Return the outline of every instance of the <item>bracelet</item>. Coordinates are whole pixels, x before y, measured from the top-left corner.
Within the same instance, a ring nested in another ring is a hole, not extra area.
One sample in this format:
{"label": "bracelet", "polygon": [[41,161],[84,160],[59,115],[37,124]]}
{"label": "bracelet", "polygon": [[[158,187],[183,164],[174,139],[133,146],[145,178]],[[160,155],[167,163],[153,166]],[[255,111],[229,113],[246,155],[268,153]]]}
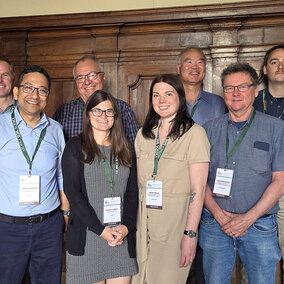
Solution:
{"label": "bracelet", "polygon": [[61,208],[60,212],[61,210],[62,215],[70,216],[70,209],[69,211],[63,210]]}

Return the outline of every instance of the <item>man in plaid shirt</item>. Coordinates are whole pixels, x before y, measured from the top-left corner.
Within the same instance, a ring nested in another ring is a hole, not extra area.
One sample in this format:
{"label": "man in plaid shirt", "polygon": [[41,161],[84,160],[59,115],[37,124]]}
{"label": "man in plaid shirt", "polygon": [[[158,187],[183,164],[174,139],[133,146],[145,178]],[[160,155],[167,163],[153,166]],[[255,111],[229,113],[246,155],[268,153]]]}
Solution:
{"label": "man in plaid shirt", "polygon": [[[89,55],[85,55],[76,62],[73,69],[73,74],[80,97],[60,106],[56,111],[53,118],[59,122],[63,127],[66,142],[72,137],[77,135],[82,132],[83,114],[84,106],[89,96],[97,90],[101,90],[104,89],[105,79],[105,74],[98,60],[94,57]],[[121,115],[126,135],[130,142],[133,144],[139,127],[134,114],[130,106],[122,100],[116,99]]]}

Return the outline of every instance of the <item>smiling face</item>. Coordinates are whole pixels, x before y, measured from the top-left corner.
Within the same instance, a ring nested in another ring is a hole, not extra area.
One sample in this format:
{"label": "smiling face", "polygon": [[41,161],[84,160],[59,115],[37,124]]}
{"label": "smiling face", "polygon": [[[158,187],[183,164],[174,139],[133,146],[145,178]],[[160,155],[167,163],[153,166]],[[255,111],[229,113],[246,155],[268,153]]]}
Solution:
{"label": "smiling face", "polygon": [[269,85],[275,83],[284,83],[284,49],[280,48],[272,51],[267,61],[267,65],[263,67],[263,73],[266,74],[268,79]]}
{"label": "smiling face", "polygon": [[[105,73],[100,73],[102,74],[98,74],[97,78],[91,81],[87,75],[85,79],[83,82],[78,82],[76,81],[77,88],[81,98],[82,98],[84,102],[86,102],[90,95],[94,93],[97,90],[103,90],[105,81]],[[90,73],[91,72],[101,72],[100,68],[98,64],[98,63],[91,59],[86,59],[82,61],[81,61],[76,65],[75,72],[75,77],[77,77],[80,75],[86,75]]]}
{"label": "smiling face", "polygon": [[3,97],[7,97],[11,95],[11,92],[13,79],[9,64],[8,63],[4,61],[0,61],[0,98]]}
{"label": "smiling face", "polygon": [[[38,94],[38,90],[35,89],[31,94],[26,93],[23,91],[23,87],[14,87],[13,91],[15,100],[17,100],[19,107],[19,111],[21,115],[26,122],[26,118],[33,119],[40,118],[40,115],[47,103],[47,97],[39,96]],[[20,85],[26,85],[37,88],[44,88],[48,91],[48,81],[46,77],[42,74],[37,72],[29,73],[24,75]]]}
{"label": "smiling face", "polygon": [[[92,126],[93,132],[105,132],[109,134],[110,130],[112,127],[114,123],[114,117],[106,116],[106,112],[103,112],[101,116],[95,116],[91,110],[89,113],[89,116],[90,122]],[[111,101],[107,100],[106,100],[93,107],[92,109],[99,109],[103,110],[103,111],[112,109],[113,111],[113,107]]]}
{"label": "smiling face", "polygon": [[152,97],[152,103],[154,111],[163,119],[171,120],[175,117],[177,112],[179,108],[179,97],[177,91],[170,85],[164,82],[159,82],[161,83],[156,83],[153,88]]}
{"label": "smiling face", "polygon": [[189,85],[201,85],[205,76],[206,69],[204,56],[199,50],[195,49],[190,49],[183,54],[180,59],[180,63],[177,67],[177,73],[180,74],[180,77],[184,85],[188,84]]}
{"label": "smiling face", "polygon": [[[253,85],[249,87],[248,91],[242,92],[235,88],[233,93],[228,93],[224,92],[224,100],[232,117],[233,121],[243,121],[247,120],[251,112],[253,103],[258,94],[258,89]],[[252,80],[249,74],[242,72],[232,74],[228,75],[224,78],[224,86],[237,86],[245,84],[249,85],[252,84]]]}

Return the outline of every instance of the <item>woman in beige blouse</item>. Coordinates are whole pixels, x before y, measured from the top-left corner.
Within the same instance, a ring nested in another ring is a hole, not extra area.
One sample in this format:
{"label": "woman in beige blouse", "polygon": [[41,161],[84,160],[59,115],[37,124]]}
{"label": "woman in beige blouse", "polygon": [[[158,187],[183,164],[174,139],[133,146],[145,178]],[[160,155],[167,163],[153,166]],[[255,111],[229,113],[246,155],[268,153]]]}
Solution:
{"label": "woman in beige blouse", "polygon": [[183,86],[178,76],[169,74],[165,74],[155,78],[150,88],[149,109],[144,125],[139,131],[135,143],[135,148],[137,156],[139,195],[139,207],[137,229],[137,257],[139,268],[139,273],[133,277],[132,284],[172,284],[185,283],[192,262],[195,256],[197,231],[203,205],[210,153],[210,146],[203,128],[193,122],[187,111],[185,95]]}

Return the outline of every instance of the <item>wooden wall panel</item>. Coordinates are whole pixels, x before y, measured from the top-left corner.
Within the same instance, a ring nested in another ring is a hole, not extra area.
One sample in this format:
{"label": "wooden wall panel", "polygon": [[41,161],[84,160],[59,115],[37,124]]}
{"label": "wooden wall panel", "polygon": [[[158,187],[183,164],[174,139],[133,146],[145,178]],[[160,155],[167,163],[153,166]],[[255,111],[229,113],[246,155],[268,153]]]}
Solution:
{"label": "wooden wall panel", "polygon": [[46,68],[52,79],[52,90],[46,110],[47,115],[52,115],[59,105],[78,96],[72,77],[72,69],[74,62],[84,54],[94,54],[102,61],[106,75],[106,89],[116,96],[130,103],[137,115],[140,125],[143,121],[147,107],[148,90],[152,79],[156,74],[176,72],[176,56],[181,49],[188,45],[200,46],[206,55],[207,61],[207,71],[203,88],[221,95],[220,75],[224,67],[237,60],[250,62],[258,71],[265,52],[272,45],[284,42],[284,5],[283,1],[272,0],[233,4],[214,5],[174,8],[98,13],[10,18],[0,19],[0,56],[8,57],[15,64],[16,74],[27,64],[38,64]]}

